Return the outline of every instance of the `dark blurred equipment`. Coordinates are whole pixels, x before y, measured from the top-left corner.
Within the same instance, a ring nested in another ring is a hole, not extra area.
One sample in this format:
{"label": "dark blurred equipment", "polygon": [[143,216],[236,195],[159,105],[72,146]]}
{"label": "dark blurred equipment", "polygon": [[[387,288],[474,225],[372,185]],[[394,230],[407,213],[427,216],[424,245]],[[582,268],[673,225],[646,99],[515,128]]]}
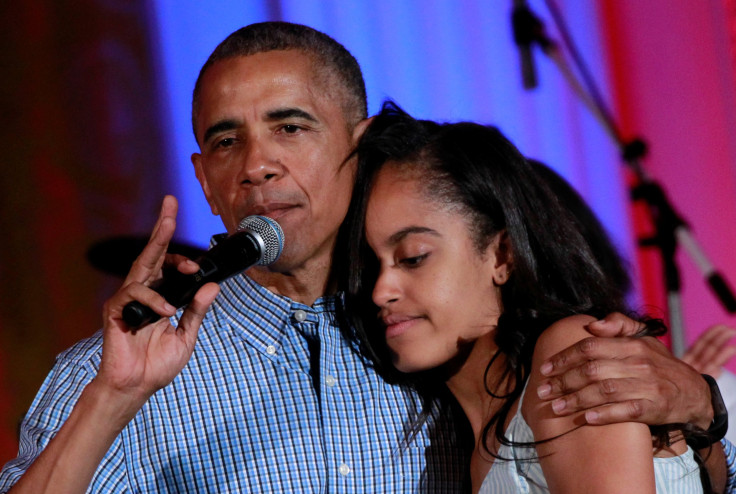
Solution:
{"label": "dark blurred equipment", "polygon": [[[91,245],[86,254],[87,260],[95,269],[121,278],[125,278],[135,260],[149,241],[149,236],[128,236],[111,237],[100,240]],[[206,252],[206,249],[177,241],[172,241],[169,245],[167,252],[171,254],[180,254],[192,259],[196,259]]]}
{"label": "dark blurred equipment", "polygon": [[[718,269],[714,266],[696,240],[687,223],[677,212],[659,183],[646,173],[641,162],[647,151],[646,143],[642,138],[625,139],[598,89],[592,76],[572,38],[559,9],[553,0],[544,0],[574,65],[568,64],[560,45],[548,37],[543,23],[522,0],[514,0],[512,23],[517,43],[522,50],[522,58],[529,65],[529,49],[535,44],[539,45],[543,52],[557,67],[581,102],[587,106],[620,150],[624,162],[632,172],[636,182],[631,188],[631,199],[645,203],[656,231],[651,237],[640,240],[640,247],[658,247],[662,258],[664,285],[667,292],[667,301],[673,353],[680,358],[685,352],[684,332],[681,305],[681,286],[680,273],[675,258],[678,247],[682,246],[693,261],[722,307],[729,313],[736,313],[736,297],[730,285]],[[524,88],[530,89],[538,84],[535,76],[533,85],[524,80]]]}
{"label": "dark blurred equipment", "polygon": [[543,50],[547,50],[551,48],[551,43],[544,32],[544,26],[537,16],[530,10],[525,0],[514,0],[512,14],[512,25],[514,41],[517,45],[519,50],[520,62],[523,86],[526,89],[532,89],[538,87],[538,82],[532,49],[534,44],[538,44]]}

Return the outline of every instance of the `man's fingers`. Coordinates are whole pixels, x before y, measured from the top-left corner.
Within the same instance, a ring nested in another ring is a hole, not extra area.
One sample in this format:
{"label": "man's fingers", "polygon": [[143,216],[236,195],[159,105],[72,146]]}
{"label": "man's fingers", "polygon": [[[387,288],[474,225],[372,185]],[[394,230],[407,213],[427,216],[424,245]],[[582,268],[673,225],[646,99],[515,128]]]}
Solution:
{"label": "man's fingers", "polygon": [[652,401],[640,400],[633,400],[597,407],[585,412],[585,418],[587,423],[593,425],[602,425],[625,422],[629,422],[650,423],[656,421],[655,419],[659,414],[659,410]]}
{"label": "man's fingers", "polygon": [[139,282],[133,282],[128,284],[106,301],[103,307],[103,314],[106,319],[112,319],[116,321],[122,321],[122,312],[125,305],[132,301],[137,301],[151,309],[158,314],[165,317],[170,317],[176,312],[176,308],[167,302],[161,295]]}
{"label": "man's fingers", "polygon": [[174,196],[170,195],[166,195],[163,199],[162,204],[156,224],[154,225],[153,232],[157,231],[163,218],[172,217],[170,218],[175,218],[177,214],[178,210],[178,202]]}
{"label": "man's fingers", "polygon": [[178,202],[174,196],[168,195],[164,197],[157,221],[153,228],[151,236],[149,240],[149,245],[151,244],[166,248],[170,239],[170,235],[166,238],[169,231],[172,235],[175,227],[175,221],[178,209]]}
{"label": "man's fingers", "polygon": [[618,313],[610,314],[603,319],[590,323],[586,328],[589,332],[595,336],[608,337],[616,337],[625,335],[624,330],[625,330],[623,318],[617,317],[622,315]]}
{"label": "man's fingers", "polygon": [[178,208],[178,204],[176,200],[173,196],[166,196],[163,201],[159,217],[149,241],[133,264],[129,273],[124,283],[150,281],[150,278],[158,273],[163,264],[168,246],[176,228],[176,215]]}
{"label": "man's fingers", "polygon": [[651,357],[657,355],[669,355],[668,351],[664,345],[654,337],[643,337],[635,338],[631,337],[609,338],[589,337],[580,341],[545,360],[540,367],[540,372],[546,376],[553,376],[558,375],[580,366],[591,360],[622,360],[634,357]]}
{"label": "man's fingers", "polygon": [[592,359],[597,345],[596,338],[592,337],[581,340],[544,361],[540,367],[540,372],[546,376],[552,376],[557,375],[579,366]]}
{"label": "man's fingers", "polygon": [[196,262],[181,254],[174,254],[170,253],[165,255],[164,267],[169,268],[173,268],[184,274],[194,274],[199,270],[199,266]]}
{"label": "man's fingers", "polygon": [[621,313],[613,313],[600,320],[590,323],[586,329],[595,336],[608,337],[635,336],[644,327],[643,323],[630,318]]}
{"label": "man's fingers", "polygon": [[652,385],[634,378],[626,378],[622,379],[606,379],[587,386],[575,392],[556,399],[550,404],[557,415],[568,415],[579,411],[595,409],[607,404],[636,403],[640,406],[647,401],[639,399],[640,395],[653,396],[656,391],[652,389]]}
{"label": "man's fingers", "polygon": [[612,360],[626,357],[635,354],[631,344],[637,344],[639,340],[617,339],[606,339],[595,337],[590,337],[581,340],[571,346],[552,356],[543,362],[540,368],[540,372],[546,376],[553,376],[558,375],[580,366],[592,360],[601,359],[607,359]]}
{"label": "man's fingers", "polygon": [[538,396],[542,399],[547,400],[557,398],[563,395],[577,391],[598,380],[597,377],[600,373],[600,366],[605,364],[601,361],[589,361],[562,374],[552,377],[541,382],[537,390]]}
{"label": "man's fingers", "polygon": [[219,293],[219,286],[215,283],[208,283],[199,289],[183,314],[179,322],[177,330],[183,331],[185,336],[193,345],[196,338],[197,331],[209,307]]}
{"label": "man's fingers", "polygon": [[546,400],[554,399],[567,394],[576,392],[583,389],[587,386],[606,380],[631,378],[644,379],[651,375],[653,363],[647,358],[631,357],[624,360],[608,360],[604,359],[588,361],[579,366],[558,375],[551,376],[541,382],[537,389],[537,393],[540,398]]}

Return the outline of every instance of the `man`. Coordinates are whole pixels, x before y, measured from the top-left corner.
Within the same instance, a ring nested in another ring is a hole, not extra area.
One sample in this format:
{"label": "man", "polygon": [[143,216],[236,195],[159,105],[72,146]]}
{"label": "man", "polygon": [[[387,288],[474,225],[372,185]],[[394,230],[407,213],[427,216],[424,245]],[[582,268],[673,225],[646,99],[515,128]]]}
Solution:
{"label": "man", "polygon": [[[220,285],[204,285],[184,312],[178,312],[147,286],[158,277],[175,227],[176,200],[167,196],[149,244],[135,263],[120,290],[105,304],[103,331],[64,352],[44,384],[23,425],[20,457],[7,465],[0,476],[0,492],[17,481],[18,492],[66,491],[165,492],[327,492],[459,492],[466,484],[466,455],[452,425],[452,411],[432,410],[426,425],[412,437],[407,423],[419,404],[415,397],[382,381],[342,336],[335,322],[330,268],[336,237],[350,198],[355,162],[347,157],[367,125],[364,87],[358,64],[344,48],[320,32],[286,23],[265,23],[245,27],[224,40],[201,70],[193,96],[193,127],[201,151],[192,156],[195,171],[212,210],[231,234],[245,215],[260,214],[279,220],[287,243],[279,260],[269,267],[254,267]],[[579,403],[598,405],[599,420],[631,419],[631,403],[664,403],[657,407],[641,408],[641,421],[667,422],[690,421],[697,415],[706,427],[712,416],[708,389],[696,373],[660,352],[625,338],[610,352],[602,342],[591,345],[602,357],[593,380],[556,362],[545,395],[555,398],[572,385],[581,392],[562,399],[569,411]],[[121,320],[122,308],[135,299],[168,318],[133,331]],[[619,346],[630,352],[633,346],[659,366],[637,366],[650,370],[645,386],[629,379],[633,367],[617,361]],[[604,399],[594,397],[599,379],[619,377],[620,392]],[[673,378],[695,391],[687,408],[669,388]],[[588,356],[590,347],[564,356],[567,363]],[[651,377],[664,362],[667,378]],[[185,262],[179,269],[191,273],[197,267]],[[615,320],[601,323],[604,330],[619,322]]]}

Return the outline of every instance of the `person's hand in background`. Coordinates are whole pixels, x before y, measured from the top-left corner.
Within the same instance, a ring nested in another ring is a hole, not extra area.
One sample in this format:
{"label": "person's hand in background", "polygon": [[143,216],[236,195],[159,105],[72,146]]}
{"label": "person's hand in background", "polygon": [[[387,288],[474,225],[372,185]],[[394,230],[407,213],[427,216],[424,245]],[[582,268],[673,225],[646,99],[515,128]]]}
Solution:
{"label": "person's hand in background", "polygon": [[728,326],[720,324],[711,327],[701,334],[695,342],[691,345],[681,359],[703,374],[708,374],[715,378],[720,377],[724,366],[736,353],[736,345],[730,344],[730,340],[736,335],[736,329]]}

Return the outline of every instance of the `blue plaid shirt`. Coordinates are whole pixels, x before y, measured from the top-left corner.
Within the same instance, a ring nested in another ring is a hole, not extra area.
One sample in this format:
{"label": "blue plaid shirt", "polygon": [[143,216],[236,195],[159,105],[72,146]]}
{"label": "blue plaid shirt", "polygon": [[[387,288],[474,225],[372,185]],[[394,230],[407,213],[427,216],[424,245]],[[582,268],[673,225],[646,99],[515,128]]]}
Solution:
{"label": "blue plaid shirt", "polygon": [[728,493],[736,493],[736,449],[732,443],[725,439],[721,439],[721,444],[723,445],[727,466],[727,480],[725,492]]}
{"label": "blue plaid shirt", "polygon": [[[467,457],[457,439],[448,414],[435,411],[416,438],[402,449],[412,413],[420,405],[416,397],[381,380],[356,354],[342,336],[335,321],[333,297],[323,297],[310,307],[273,294],[241,274],[223,283],[221,293],[206,316],[192,358],[178,377],[168,386],[154,394],[114,442],[93,477],[90,492],[418,492],[460,492],[467,487]],[[20,477],[65,421],[86,384],[95,376],[100,364],[102,339],[100,332],[61,354],[33,403],[22,425],[19,457],[8,463],[0,474],[0,492],[5,492]]]}

